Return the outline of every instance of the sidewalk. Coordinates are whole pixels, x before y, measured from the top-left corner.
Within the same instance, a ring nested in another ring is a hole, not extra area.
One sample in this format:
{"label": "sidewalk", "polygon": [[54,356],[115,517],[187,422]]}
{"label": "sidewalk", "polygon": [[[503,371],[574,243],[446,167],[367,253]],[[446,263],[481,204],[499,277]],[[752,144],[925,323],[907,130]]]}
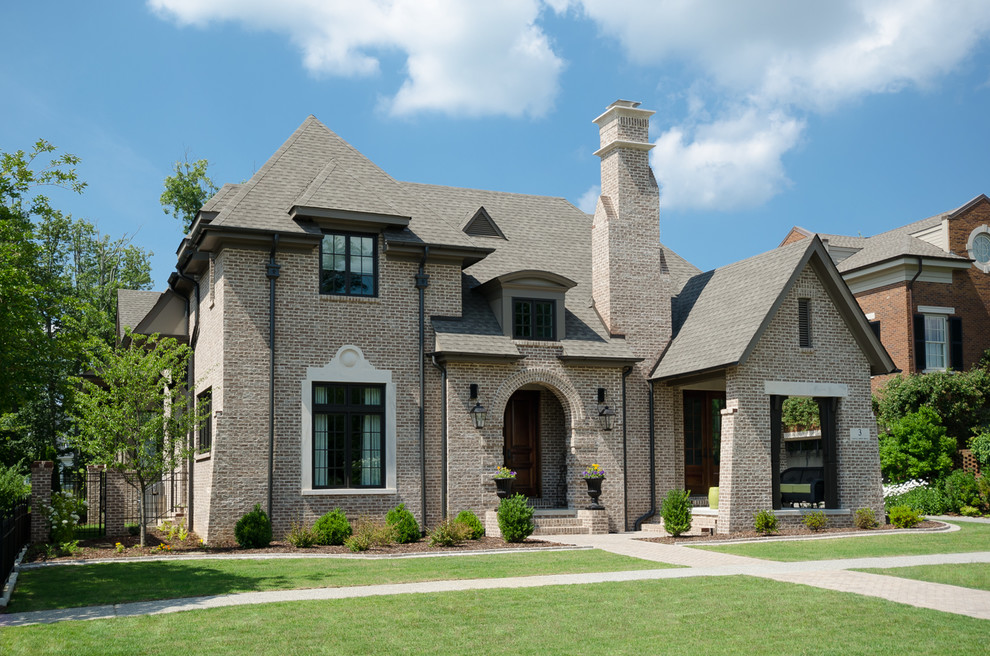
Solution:
{"label": "sidewalk", "polygon": [[404,594],[419,594],[468,590],[518,588],[712,576],[747,575],[876,597],[896,602],[984,619],[990,619],[990,591],[985,591],[850,571],[851,569],[943,564],[990,563],[990,551],[985,552],[793,562],[776,562],[713,552],[687,547],[646,542],[637,539],[643,533],[624,533],[595,536],[584,535],[558,536],[559,541],[653,561],[682,565],[680,569],[670,569],[431,582],[245,593],[0,615],[0,627],[75,620],[96,619],[177,612],[217,607],[306,600],[322,600]]}

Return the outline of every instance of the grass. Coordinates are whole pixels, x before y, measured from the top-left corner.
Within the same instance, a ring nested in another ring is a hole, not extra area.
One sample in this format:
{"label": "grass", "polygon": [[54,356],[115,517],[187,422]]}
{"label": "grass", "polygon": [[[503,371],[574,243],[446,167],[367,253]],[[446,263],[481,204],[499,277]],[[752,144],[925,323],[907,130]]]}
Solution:
{"label": "grass", "polygon": [[971,563],[969,564],[951,564],[890,568],[867,568],[856,570],[864,572],[911,579],[990,591],[990,563]]}
{"label": "grass", "polygon": [[161,561],[49,567],[21,572],[8,612],[15,612],[256,591],[349,586],[443,580],[667,568],[674,566],[595,550],[576,550],[453,557],[359,560],[346,559],[210,560]]}
{"label": "grass", "polygon": [[106,620],[80,621],[0,630],[0,654],[132,655],[257,654],[459,654],[502,653],[522,655],[590,654],[801,654],[854,656],[860,654],[973,654],[985,651],[987,621],[872,598],[761,579],[738,576],[372,597],[313,602],[288,602]]}
{"label": "grass", "polygon": [[798,541],[754,543],[698,547],[707,550],[778,561],[798,561],[910,555],[925,555],[941,553],[952,553],[990,550],[990,524],[960,523],[960,530],[949,533],[926,533],[885,535],[879,531],[875,536]]}

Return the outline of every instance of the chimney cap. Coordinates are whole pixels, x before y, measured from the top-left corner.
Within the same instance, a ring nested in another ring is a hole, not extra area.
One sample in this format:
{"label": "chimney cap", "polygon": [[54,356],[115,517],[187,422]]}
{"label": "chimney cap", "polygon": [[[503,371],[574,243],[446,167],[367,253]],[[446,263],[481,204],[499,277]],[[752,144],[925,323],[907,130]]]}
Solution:
{"label": "chimney cap", "polygon": [[641,105],[641,102],[618,99],[610,105],[607,109],[610,109],[614,107],[637,108]]}
{"label": "chimney cap", "polygon": [[641,103],[636,101],[631,101],[619,99],[609,105],[604,112],[592,121],[601,127],[620,116],[639,118],[648,118],[656,113],[655,111],[644,109],[640,107]]}

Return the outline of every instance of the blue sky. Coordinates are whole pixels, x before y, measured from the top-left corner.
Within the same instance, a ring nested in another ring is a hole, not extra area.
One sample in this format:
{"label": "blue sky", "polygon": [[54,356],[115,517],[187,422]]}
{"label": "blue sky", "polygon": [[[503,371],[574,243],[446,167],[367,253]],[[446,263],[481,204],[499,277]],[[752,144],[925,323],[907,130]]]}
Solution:
{"label": "blue sky", "polygon": [[651,0],[506,0],[496,3],[438,0],[333,1],[329,0],[154,0],[105,2],[7,2],[0,9],[0,150],[26,149],[39,137],[83,158],[80,174],[90,185],[82,197],[52,192],[60,208],[96,222],[107,234],[134,234],[134,243],[154,251],[153,272],[157,288],[163,288],[181,235],[179,223],[163,213],[158,202],[162,181],[177,158],[209,158],[216,183],[245,181],[311,113],[397,179],[564,197],[592,212],[599,176],[595,117],[615,98],[637,100],[654,111],[652,164],[661,185],[662,241],[704,270],[774,248],[793,224],[826,232],[871,235],[957,206],[990,189],[990,3],[979,0],[946,3],[933,0],[691,2]]}

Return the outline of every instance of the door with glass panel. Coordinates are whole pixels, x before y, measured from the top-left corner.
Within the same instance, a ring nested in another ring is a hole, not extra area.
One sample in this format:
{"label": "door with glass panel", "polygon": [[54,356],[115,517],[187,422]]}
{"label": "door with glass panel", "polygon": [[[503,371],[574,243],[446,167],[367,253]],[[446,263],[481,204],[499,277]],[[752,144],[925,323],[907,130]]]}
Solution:
{"label": "door with glass panel", "polygon": [[384,385],[316,383],[313,389],[314,410],[313,451],[313,488],[367,488],[384,487],[385,481],[384,447],[385,443],[384,410]]}
{"label": "door with glass panel", "polygon": [[709,488],[718,486],[719,474],[721,426],[721,412],[726,406],[725,392],[689,390],[684,392],[684,437],[685,489],[689,490],[693,496],[704,496],[708,494]]}

